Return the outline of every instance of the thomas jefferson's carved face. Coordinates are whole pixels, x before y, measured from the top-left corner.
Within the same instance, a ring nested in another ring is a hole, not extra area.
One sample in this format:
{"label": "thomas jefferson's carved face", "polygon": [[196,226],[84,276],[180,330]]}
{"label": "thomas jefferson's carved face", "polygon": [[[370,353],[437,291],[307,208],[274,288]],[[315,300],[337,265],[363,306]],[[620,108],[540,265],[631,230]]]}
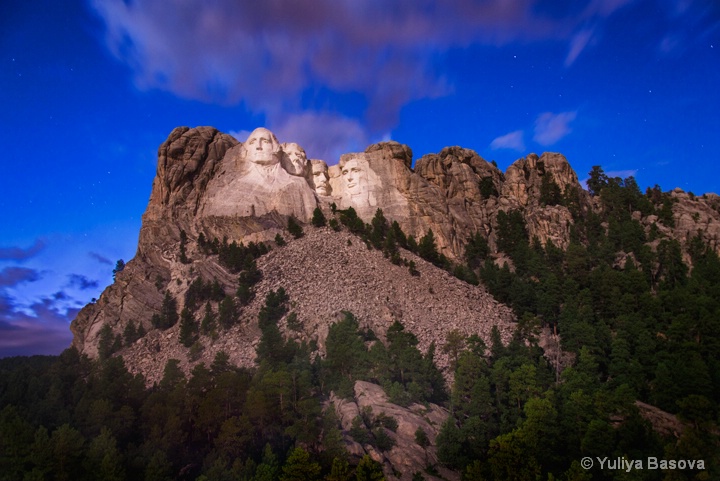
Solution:
{"label": "thomas jefferson's carved face", "polygon": [[330,195],[330,187],[328,182],[329,178],[327,170],[328,170],[327,164],[322,161],[312,161],[312,181],[317,195],[326,196]]}
{"label": "thomas jefferson's carved face", "polygon": [[357,159],[351,159],[343,165],[341,172],[348,193],[352,195],[361,193],[365,190],[366,184],[366,174]]}
{"label": "thomas jefferson's carved face", "polygon": [[264,128],[256,128],[249,136],[244,145],[246,152],[246,159],[251,162],[261,165],[271,165],[279,162],[279,154],[280,147],[276,138],[272,132]]}
{"label": "thomas jefferson's carved face", "polygon": [[304,149],[295,143],[286,143],[281,145],[286,157],[286,161],[283,166],[289,174],[297,176],[305,176],[308,164],[307,158]]}

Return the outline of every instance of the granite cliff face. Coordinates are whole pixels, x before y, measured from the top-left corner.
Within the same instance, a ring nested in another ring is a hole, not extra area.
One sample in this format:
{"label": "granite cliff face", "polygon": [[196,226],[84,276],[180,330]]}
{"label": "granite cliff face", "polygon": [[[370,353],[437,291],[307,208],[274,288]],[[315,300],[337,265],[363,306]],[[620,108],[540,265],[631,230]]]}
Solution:
{"label": "granite cliff face", "polygon": [[[97,354],[100,329],[107,324],[118,335],[131,320],[150,331],[133,349],[130,368],[155,378],[178,342],[173,329],[162,333],[151,330],[150,317],[159,311],[166,291],[181,302],[192,278],[217,279],[229,295],[236,289],[236,278],[212,256],[201,255],[196,247],[199,236],[242,242],[272,241],[278,233],[286,237],[289,215],[307,225],[317,206],[330,217],[332,203],[339,209],[352,208],[368,223],[380,207],[389,221],[397,221],[405,233],[419,239],[432,228],[439,250],[453,261],[461,258],[468,238],[478,232],[487,238],[492,251],[496,250],[498,213],[517,210],[523,214],[530,237],[564,248],[569,244],[573,218],[569,205],[578,213],[602,209],[601,203],[586,192],[566,159],[558,153],[532,154],[513,163],[504,173],[471,150],[452,146],[414,161],[411,149],[394,141],[374,144],[361,153],[343,154],[336,166],[308,159],[298,144],[280,144],[271,132],[259,128],[243,143],[210,127],[176,128],[159,148],[157,173],[141,229],[137,254],[96,302],[85,307],[72,324],[75,347],[94,358]],[[493,323],[510,332],[511,311],[496,304],[484,290],[470,287],[411,254],[423,275],[418,280],[398,266],[396,277],[372,274],[388,262],[377,252],[366,252],[345,233],[335,234],[328,229],[274,251],[258,262],[266,277],[258,290],[257,300],[275,286],[283,285],[296,303],[310,303],[298,313],[309,328],[304,335],[317,337],[320,344],[328,326],[342,308],[352,310],[364,323],[380,331],[395,318],[409,323],[425,348],[454,327],[471,326],[485,335]],[[646,230],[656,229],[661,235],[679,240],[684,247],[697,232],[710,247],[720,248],[720,198],[713,194],[697,197],[677,189],[671,192],[674,227],[652,215],[632,214]],[[209,352],[229,347],[237,363],[252,364],[257,330],[252,328],[257,304],[245,310],[247,329],[214,343]],[[180,242],[184,242],[190,262],[180,262]],[[561,196],[571,202],[547,202],[548,195]],[[467,311],[459,312],[455,304],[466,305]]]}

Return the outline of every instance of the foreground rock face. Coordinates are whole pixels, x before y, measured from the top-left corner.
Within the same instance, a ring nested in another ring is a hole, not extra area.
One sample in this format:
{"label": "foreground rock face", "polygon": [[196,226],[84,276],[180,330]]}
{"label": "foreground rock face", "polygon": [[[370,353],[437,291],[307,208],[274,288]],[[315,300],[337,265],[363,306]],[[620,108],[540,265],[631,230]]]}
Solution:
{"label": "foreground rock face", "polygon": [[[420,471],[426,480],[433,481],[447,480],[456,481],[460,479],[459,474],[440,466],[437,458],[436,437],[448,415],[448,411],[432,403],[427,406],[415,404],[405,408],[389,402],[388,397],[380,386],[362,381],[357,381],[354,387],[354,399],[343,399],[333,396],[330,401],[336,412],[341,424],[348,452],[359,459],[366,454],[370,455],[374,460],[382,464],[385,476],[389,480],[411,481],[414,473]],[[359,444],[349,434],[353,421],[366,408],[371,408],[373,417],[381,413],[394,419],[398,426],[395,432],[385,429],[386,433],[395,443],[393,448],[385,452],[381,452],[373,446]],[[425,449],[416,443],[415,432],[421,428],[428,436],[429,444]],[[425,466],[437,466],[439,478],[422,471]]]}
{"label": "foreground rock face", "polygon": [[675,416],[656,407],[640,401],[635,401],[635,405],[638,409],[641,416],[647,420],[652,426],[655,431],[662,436],[680,438],[686,427],[686,425]]}

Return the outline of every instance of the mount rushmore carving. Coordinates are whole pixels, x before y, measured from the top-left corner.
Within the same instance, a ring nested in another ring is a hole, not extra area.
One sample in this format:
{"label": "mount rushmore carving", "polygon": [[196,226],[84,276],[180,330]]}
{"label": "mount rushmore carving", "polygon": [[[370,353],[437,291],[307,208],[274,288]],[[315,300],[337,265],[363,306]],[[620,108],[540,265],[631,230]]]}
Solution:
{"label": "mount rushmore carving", "polygon": [[280,143],[274,134],[266,128],[256,128],[248,137],[244,143],[240,143],[228,149],[218,164],[213,175],[208,181],[197,216],[206,219],[237,218],[260,218],[273,215],[292,216],[307,223],[316,207],[327,208],[334,203],[338,209],[354,208],[361,218],[369,220],[378,208],[388,206],[398,221],[408,221],[411,213],[406,198],[393,185],[383,181],[384,172],[377,172],[372,163],[382,164],[381,159],[373,159],[369,153],[354,153],[342,155],[338,164],[330,167],[322,160],[308,159],[304,149],[296,143]]}
{"label": "mount rushmore carving", "polygon": [[[451,146],[436,154],[427,154],[413,163],[413,153],[409,147],[394,141],[372,144],[363,152],[342,154],[339,159],[310,160],[301,145],[291,142],[282,143],[266,128],[255,129],[244,142],[210,127],[177,127],[160,147],[158,154],[158,170],[140,236],[139,253],[155,255],[150,247],[168,228],[167,221],[172,219],[176,238],[181,228],[190,234],[250,241],[271,241],[286,228],[289,215],[308,224],[316,207],[329,213],[332,203],[339,209],[353,208],[364,222],[370,222],[379,207],[390,221],[397,221],[405,233],[418,239],[432,229],[439,250],[451,259],[461,258],[467,237],[480,232],[494,245],[496,215],[500,210],[523,209],[527,217],[529,233],[544,242],[549,239],[561,247],[568,243],[571,216],[566,208],[540,209],[537,201],[541,175],[550,173],[563,192],[567,186],[582,191],[576,176],[562,155],[547,153],[539,157],[534,154],[515,162],[505,174],[471,150]],[[491,197],[482,191],[489,181],[493,187]]]}
{"label": "mount rushmore carving", "polygon": [[340,165],[329,168],[323,160],[309,160],[303,148],[296,143],[280,143],[274,134],[266,128],[257,128],[248,137],[246,141],[229,149],[221,160],[219,171],[208,183],[207,190],[210,195],[199,213],[202,217],[221,216],[258,217],[274,212],[283,215],[291,215],[305,221],[309,220],[316,206],[335,202],[339,208],[353,207],[360,212],[378,205],[374,191],[382,185],[382,181],[370,166],[364,154],[346,154],[340,160]]}
{"label": "mount rushmore carving", "polygon": [[[404,233],[419,239],[432,229],[438,250],[452,260],[461,261],[467,239],[478,233],[487,237],[491,250],[496,248],[499,212],[516,210],[523,215],[530,238],[567,248],[573,217],[565,205],[546,205],[540,201],[543,180],[549,176],[565,196],[575,192],[577,207],[588,212],[594,206],[565,157],[558,153],[531,154],[514,162],[504,173],[473,151],[459,147],[447,147],[437,154],[426,154],[414,163],[410,147],[393,141],[371,144],[364,152],[343,154],[336,165],[308,158],[301,146],[294,143],[281,144],[267,128],[253,130],[244,143],[211,127],[175,128],[158,149],[158,165],[148,206],[142,220],[137,253],[117,280],[97,300],[84,308],[70,326],[75,335],[73,345],[85,354],[96,355],[100,328],[108,323],[119,332],[131,321],[149,323],[151,314],[160,310],[165,289],[180,299],[188,286],[176,280],[199,276],[233,286],[238,279],[215,262],[190,252],[191,264],[182,262],[180,245],[197,246],[201,237],[240,243],[268,241],[272,244],[278,233],[285,236],[289,215],[309,224],[317,207],[330,217],[333,202],[338,209],[354,208],[361,220],[370,223],[378,208],[390,222],[397,222]],[[706,201],[690,200],[687,193],[673,191],[672,196],[684,201],[674,207],[676,228],[662,234],[688,240],[697,230],[696,217],[707,224],[703,240],[717,250],[719,235],[715,195],[708,195]],[[340,251],[322,255],[322,269],[345,274],[350,263]],[[647,230],[657,217],[648,215],[640,220]],[[392,299],[388,299],[387,313],[399,312]]]}

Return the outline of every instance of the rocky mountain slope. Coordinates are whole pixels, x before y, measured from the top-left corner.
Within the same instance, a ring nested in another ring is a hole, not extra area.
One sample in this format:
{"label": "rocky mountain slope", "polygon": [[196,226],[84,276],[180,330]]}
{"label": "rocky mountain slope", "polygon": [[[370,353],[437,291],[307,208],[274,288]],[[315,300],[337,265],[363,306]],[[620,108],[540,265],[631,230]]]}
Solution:
{"label": "rocky mountain slope", "polygon": [[[218,351],[227,351],[233,364],[249,367],[254,364],[256,346],[259,339],[258,314],[268,292],[283,287],[290,298],[291,308],[302,328],[298,331],[287,326],[287,316],[279,323],[283,333],[302,342],[316,340],[322,353],[329,325],[343,317],[343,311],[352,311],[363,328],[370,327],[381,339],[394,320],[399,320],[418,337],[420,350],[426,351],[431,342],[444,342],[447,333],[455,329],[466,335],[478,334],[487,341],[492,327],[497,325],[505,340],[509,338],[514,325],[511,309],[498,303],[481,287],[469,285],[407,251],[403,255],[416,263],[419,276],[412,276],[407,267],[391,264],[378,250],[369,250],[361,240],[348,232],[335,232],[331,229],[307,227],[305,236],[296,240],[288,240],[287,246],[277,247],[256,262],[264,277],[256,286],[255,299],[240,312],[237,325],[221,333],[217,340],[203,335],[204,353],[190,362],[189,350],[179,343],[179,324],[165,331],[149,329],[149,333],[121,352],[131,370],[142,373],[151,384],[162,377],[162,369],[169,358],[181,360],[184,368],[203,360],[209,366]],[[194,273],[210,274],[231,286],[236,278],[217,263],[217,256],[206,257],[193,247],[187,255],[195,260],[188,264],[172,261],[170,270],[173,279],[182,279],[181,283],[171,282],[166,287],[181,300]],[[126,269],[117,276],[116,286],[121,290],[136,281],[134,269]],[[439,351],[436,357],[439,366],[448,367],[448,357]],[[139,305],[141,299],[129,299],[126,294],[121,305]],[[106,299],[101,299],[94,307],[104,311]],[[147,288],[157,292],[156,286]],[[196,317],[203,315],[200,308]]]}

